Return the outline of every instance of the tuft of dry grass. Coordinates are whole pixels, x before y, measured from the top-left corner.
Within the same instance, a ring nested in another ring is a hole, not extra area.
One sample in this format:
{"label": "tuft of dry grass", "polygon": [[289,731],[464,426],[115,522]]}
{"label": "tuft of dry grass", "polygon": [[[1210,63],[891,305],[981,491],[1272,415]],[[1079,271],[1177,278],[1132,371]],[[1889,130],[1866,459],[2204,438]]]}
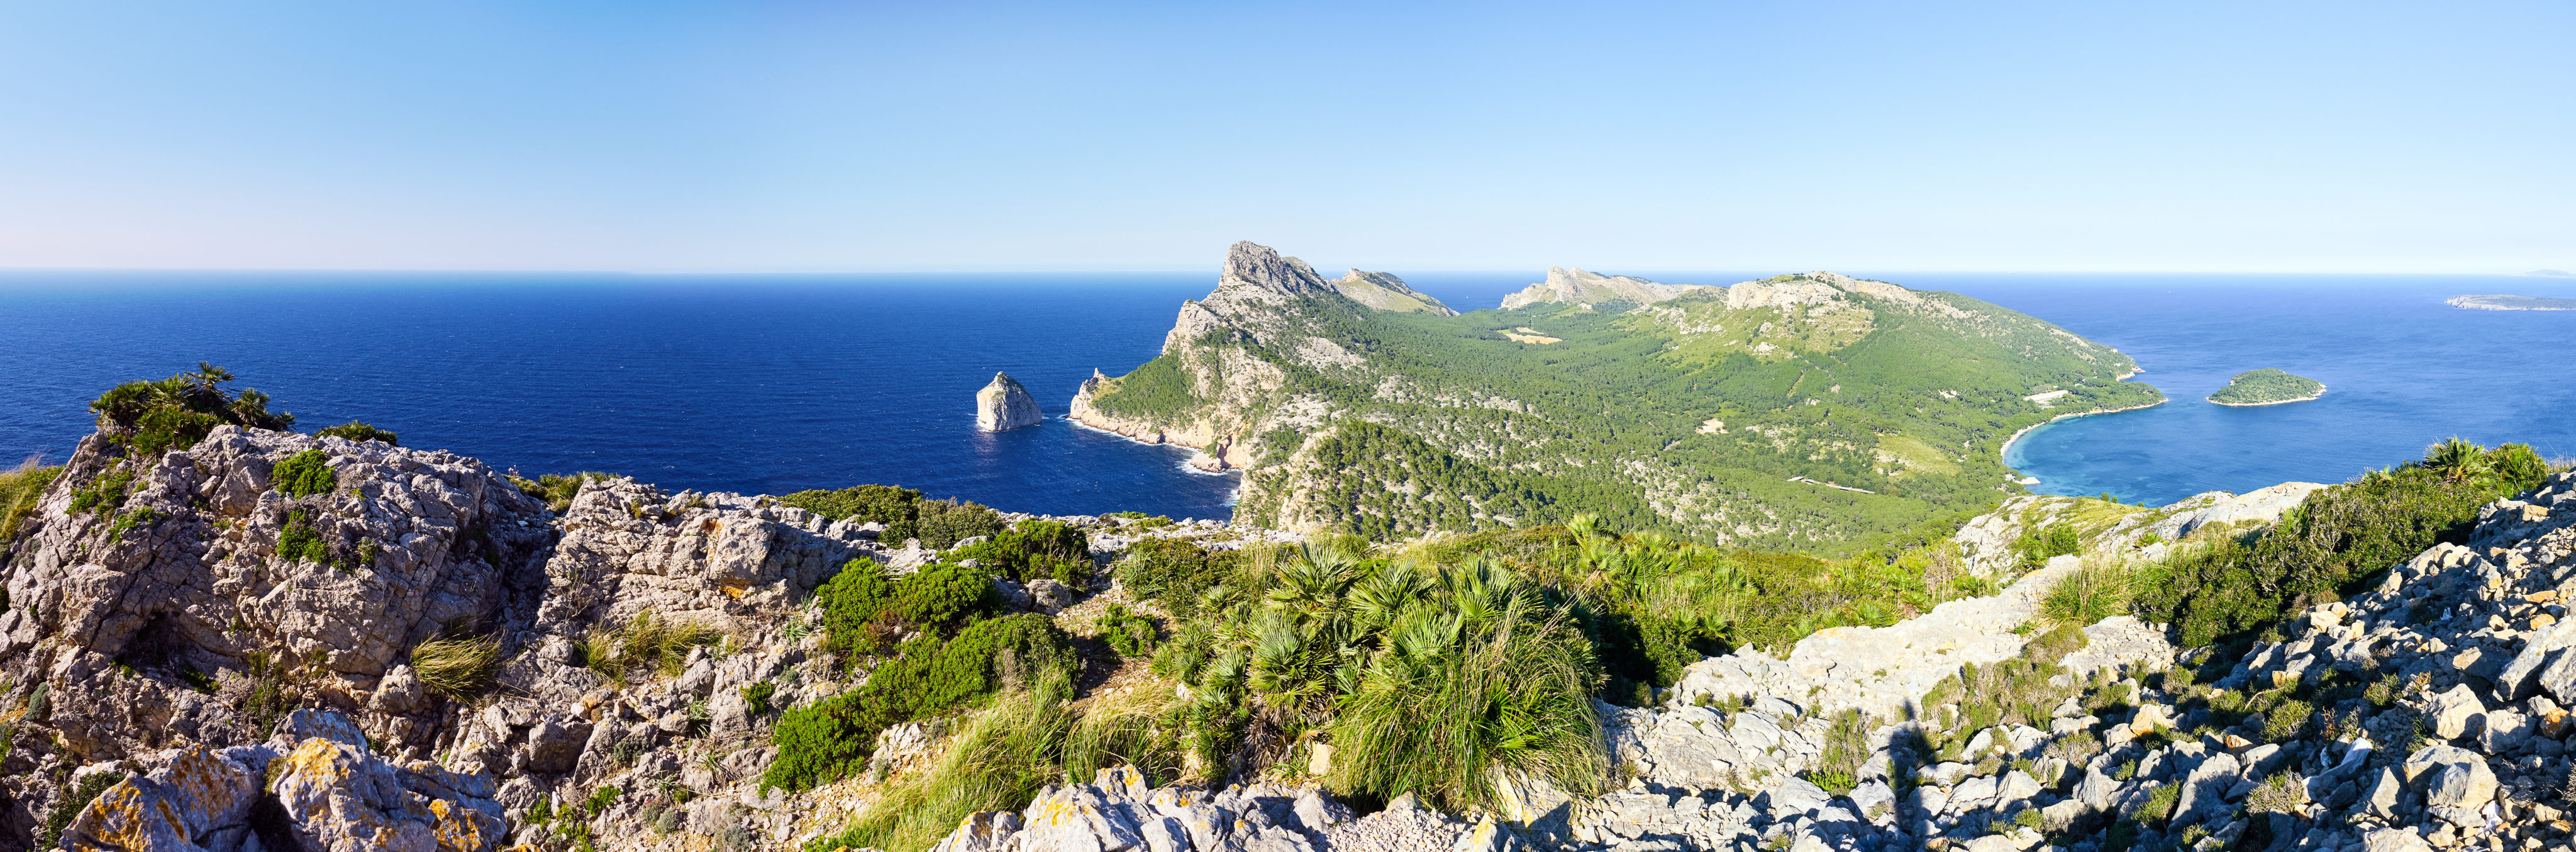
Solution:
{"label": "tuft of dry grass", "polygon": [[412,653],[412,665],[416,675],[430,688],[457,701],[467,701],[491,688],[501,660],[500,640],[497,634],[478,637],[441,637],[426,641],[415,647]]}

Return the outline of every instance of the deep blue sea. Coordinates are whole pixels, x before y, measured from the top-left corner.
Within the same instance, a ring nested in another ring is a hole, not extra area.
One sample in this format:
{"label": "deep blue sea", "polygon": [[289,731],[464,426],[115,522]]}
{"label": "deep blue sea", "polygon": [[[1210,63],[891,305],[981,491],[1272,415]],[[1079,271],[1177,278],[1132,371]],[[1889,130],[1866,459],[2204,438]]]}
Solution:
{"label": "deep blue sea", "polygon": [[[1118,375],[1155,355],[1180,303],[1213,287],[1213,273],[742,276],[258,273],[71,273],[0,272],[0,460],[39,454],[59,463],[91,426],[84,403],[120,380],[165,376],[205,360],[230,368],[310,429],[358,418],[401,433],[405,446],[454,450],[524,474],[604,469],[677,488],[768,493],[889,482],[1011,510],[1062,514],[1138,510],[1180,517],[1226,517],[1238,477],[1187,471],[1185,450],[1143,445],[1062,421],[1067,399],[1094,367]],[[2559,344],[2576,336],[2576,313],[2456,311],[2440,301],[2463,292],[2576,296],[2576,281],[2500,276],[2239,276],[1875,274],[1912,287],[1954,290],[2033,314],[2133,354],[2174,401],[2146,411],[2063,421],[2025,435],[2007,459],[2053,492],[2164,502],[2209,489],[2241,491],[2291,479],[2334,481],[2420,453],[2424,444],[2455,434],[2490,443],[2522,439],[2552,456],[2576,453],[2576,363]],[[2232,410],[2199,401],[2237,371],[2276,366],[2329,384],[2319,402]],[[1040,427],[992,435],[974,430],[972,395],[1000,369],[1027,383],[1052,418]],[[1398,273],[1460,309],[1491,307],[1539,273]],[[1769,272],[1641,272],[1658,280],[1724,284]]]}

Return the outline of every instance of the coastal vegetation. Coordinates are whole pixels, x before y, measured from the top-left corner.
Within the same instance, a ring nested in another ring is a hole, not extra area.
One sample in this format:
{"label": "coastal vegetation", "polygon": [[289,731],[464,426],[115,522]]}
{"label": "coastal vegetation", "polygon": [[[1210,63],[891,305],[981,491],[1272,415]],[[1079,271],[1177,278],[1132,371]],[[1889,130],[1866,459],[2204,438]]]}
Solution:
{"label": "coastal vegetation", "polygon": [[375,441],[399,447],[398,434],[360,421],[353,420],[347,423],[328,427],[318,430],[315,434],[322,437],[338,437],[352,441]]}
{"label": "coastal vegetation", "polygon": [[2230,406],[2257,406],[2310,400],[2320,397],[2326,389],[2322,383],[2274,368],[2264,368],[2236,374],[2227,386],[2207,397],[2208,402]]}
{"label": "coastal vegetation", "polygon": [[810,511],[834,521],[849,520],[854,522],[883,524],[882,540],[895,543],[918,538],[922,546],[942,550],[970,537],[998,535],[1005,528],[998,512],[974,502],[925,499],[921,491],[891,486],[861,485],[835,491],[819,490],[801,491],[778,498],[781,503]]}
{"label": "coastal vegetation", "polygon": [[158,381],[137,380],[115,386],[90,403],[103,437],[140,455],[153,456],[167,450],[183,450],[193,446],[217,426],[229,424],[261,429],[284,430],[292,428],[293,414],[267,411],[268,395],[247,387],[236,394],[224,386],[236,378],[225,369],[201,361],[196,371],[179,373]]}
{"label": "coastal vegetation", "polygon": [[[1847,554],[1888,541],[1930,519],[1990,507],[2013,490],[1997,450],[2014,432],[2061,414],[2144,406],[2163,399],[2153,387],[2119,380],[2136,368],[2127,356],[2010,310],[1962,296],[1831,276],[1791,276],[1743,285],[1791,294],[1759,303],[1730,300],[1729,288],[1696,287],[1653,303],[1542,301],[1515,310],[1451,315],[1373,310],[1311,283],[1252,281],[1267,268],[1248,260],[1182,324],[1189,338],[1128,374],[1093,385],[1088,403],[1103,418],[1169,434],[1213,433],[1249,457],[1239,518],[1259,525],[1326,528],[1375,538],[1559,524],[1590,514],[1625,529],[1658,530],[1709,544]],[[1557,342],[1535,346],[1506,338],[1497,328]]]}
{"label": "coastal vegetation", "polygon": [[2537,486],[2553,469],[2531,446],[2509,443],[2490,449],[2456,438],[2429,447],[2425,458],[2369,472],[2354,481],[2319,490],[2275,524],[2248,538],[2218,536],[2179,549],[2175,556],[2146,570],[2135,604],[2141,619],[2171,624],[2180,644],[2191,647],[2224,641],[2245,641],[2286,614],[2338,597],[2439,541],[2455,540],[2475,519],[2480,506]]}

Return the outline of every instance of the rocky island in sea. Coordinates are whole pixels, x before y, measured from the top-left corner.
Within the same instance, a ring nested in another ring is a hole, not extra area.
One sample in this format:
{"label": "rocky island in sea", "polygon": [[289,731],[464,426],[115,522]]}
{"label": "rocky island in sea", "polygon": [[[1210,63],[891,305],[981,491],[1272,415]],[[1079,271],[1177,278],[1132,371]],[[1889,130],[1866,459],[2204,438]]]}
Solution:
{"label": "rocky island in sea", "polygon": [[1036,425],[1044,419],[1037,402],[1024,385],[1002,372],[997,372],[993,380],[976,393],[978,428],[991,433]]}
{"label": "rocky island in sea", "polygon": [[[2482,295],[2464,295],[2452,297],[2445,303],[2461,309],[2505,311],[2527,310],[2539,311],[2576,310],[2576,299],[2537,297],[2504,294],[2486,294]],[[2543,273],[2527,273],[2535,276]]]}
{"label": "rocky island in sea", "polygon": [[2276,368],[2264,368],[2236,374],[2228,385],[2207,397],[2206,401],[2219,405],[2235,407],[2263,406],[2308,401],[2321,397],[2327,390],[2325,385],[2312,379],[2295,375]]}

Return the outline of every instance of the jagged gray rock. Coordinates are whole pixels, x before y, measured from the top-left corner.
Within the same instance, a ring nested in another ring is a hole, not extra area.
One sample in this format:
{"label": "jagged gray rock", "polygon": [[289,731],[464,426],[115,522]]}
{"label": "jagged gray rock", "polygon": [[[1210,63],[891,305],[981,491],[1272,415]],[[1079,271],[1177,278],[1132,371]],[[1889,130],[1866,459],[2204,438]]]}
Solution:
{"label": "jagged gray rock", "polygon": [[978,428],[992,433],[1038,425],[1044,418],[1035,399],[1021,383],[1002,372],[997,372],[993,380],[976,393]]}

